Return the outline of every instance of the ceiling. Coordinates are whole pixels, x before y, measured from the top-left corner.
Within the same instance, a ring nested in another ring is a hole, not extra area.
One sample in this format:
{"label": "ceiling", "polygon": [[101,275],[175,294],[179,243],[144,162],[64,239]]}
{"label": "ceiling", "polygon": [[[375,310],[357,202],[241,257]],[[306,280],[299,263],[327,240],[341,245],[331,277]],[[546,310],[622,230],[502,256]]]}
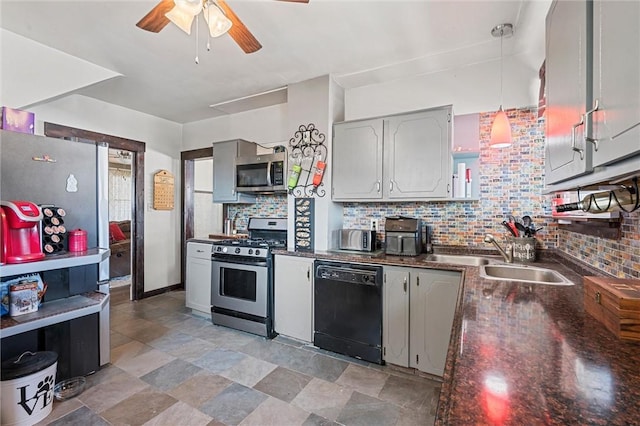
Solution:
{"label": "ceiling", "polygon": [[[321,75],[332,74],[338,83],[347,89],[419,74],[435,72],[499,58],[499,42],[489,34],[493,26],[507,21],[515,25],[515,36],[504,41],[504,54],[518,57],[533,69],[539,67],[544,56],[544,20],[550,1],[501,0],[495,1],[369,0],[310,0],[308,4],[266,0],[227,0],[230,6],[263,46],[257,53],[245,54],[227,34],[211,40],[211,51],[206,50],[207,39],[202,18],[198,38],[194,27],[190,37],[171,23],[158,34],[140,30],[135,23],[156,5],[157,0],[61,1],[1,0],[0,26],[7,30],[118,73],[120,75],[74,91],[80,94],[180,123],[185,123],[286,101],[286,90],[274,90]],[[199,65],[193,60],[198,55]]]}

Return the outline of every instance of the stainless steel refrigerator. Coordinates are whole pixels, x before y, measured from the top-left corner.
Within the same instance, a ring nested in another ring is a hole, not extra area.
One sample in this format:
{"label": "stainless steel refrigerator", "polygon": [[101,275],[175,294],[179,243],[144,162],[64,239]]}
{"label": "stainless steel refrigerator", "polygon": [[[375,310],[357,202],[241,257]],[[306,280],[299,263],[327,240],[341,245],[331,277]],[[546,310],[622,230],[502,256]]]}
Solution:
{"label": "stainless steel refrigerator", "polygon": [[[62,218],[67,231],[79,229],[87,231],[87,248],[109,248],[108,222],[108,147],[104,144],[82,141],[73,141],[5,131],[0,131],[0,200],[27,200],[39,205],[51,205],[63,208],[66,214]],[[98,263],[43,272],[43,279],[49,282],[44,298],[44,303],[82,293],[101,292],[108,295],[109,264],[108,255]],[[106,306],[99,314],[99,364],[103,365],[109,362],[109,308],[107,295]],[[47,255],[48,259],[64,255],[64,251]]]}

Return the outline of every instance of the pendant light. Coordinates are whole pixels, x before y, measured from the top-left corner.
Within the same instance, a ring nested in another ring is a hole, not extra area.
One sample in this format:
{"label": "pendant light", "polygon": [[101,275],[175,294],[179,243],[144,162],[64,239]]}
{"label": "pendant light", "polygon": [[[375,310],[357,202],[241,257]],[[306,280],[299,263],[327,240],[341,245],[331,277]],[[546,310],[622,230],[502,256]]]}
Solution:
{"label": "pendant light", "polygon": [[512,139],[510,123],[502,105],[503,101],[503,38],[513,35],[513,25],[509,23],[501,24],[494,27],[491,32],[492,36],[496,37],[500,37],[500,61],[500,107],[492,125],[489,146],[492,148],[502,148],[510,146],[512,143]]}

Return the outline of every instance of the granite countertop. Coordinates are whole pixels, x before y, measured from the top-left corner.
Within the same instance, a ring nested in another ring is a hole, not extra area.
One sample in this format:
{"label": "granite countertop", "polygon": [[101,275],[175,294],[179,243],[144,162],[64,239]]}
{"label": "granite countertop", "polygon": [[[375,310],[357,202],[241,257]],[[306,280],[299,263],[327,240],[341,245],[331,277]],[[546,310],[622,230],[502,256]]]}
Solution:
{"label": "granite countertop", "polygon": [[307,253],[276,250],[275,254],[284,254],[322,259],[464,271],[463,291],[455,316],[436,420],[436,425],[522,425],[527,424],[564,425],[568,424],[623,425],[640,424],[640,342],[620,340],[584,310],[582,276],[604,274],[561,254],[550,251],[532,265],[556,270],[576,284],[572,286],[558,286],[483,279],[479,275],[479,267],[424,262],[425,255],[411,257],[323,252]]}
{"label": "granite countertop", "polygon": [[192,242],[211,244],[213,244],[222,240],[244,239],[248,238],[248,234],[234,234],[230,235],[224,234],[209,234],[207,238],[199,237],[191,238],[186,241],[187,243]]}

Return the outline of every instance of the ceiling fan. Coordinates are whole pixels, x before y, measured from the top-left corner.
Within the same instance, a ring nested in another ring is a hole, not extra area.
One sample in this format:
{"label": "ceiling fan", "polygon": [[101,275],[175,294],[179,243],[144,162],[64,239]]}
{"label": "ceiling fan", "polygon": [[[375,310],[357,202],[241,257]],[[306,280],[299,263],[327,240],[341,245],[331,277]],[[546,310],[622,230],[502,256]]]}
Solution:
{"label": "ceiling fan", "polygon": [[[245,53],[252,53],[258,51],[262,46],[224,0],[162,0],[136,24],[140,28],[152,32],[160,32],[169,22],[173,22],[189,35],[192,22],[197,15],[202,12],[212,37],[216,37],[228,32],[229,34]],[[277,0],[282,1],[301,3],[308,3],[310,0]]]}

